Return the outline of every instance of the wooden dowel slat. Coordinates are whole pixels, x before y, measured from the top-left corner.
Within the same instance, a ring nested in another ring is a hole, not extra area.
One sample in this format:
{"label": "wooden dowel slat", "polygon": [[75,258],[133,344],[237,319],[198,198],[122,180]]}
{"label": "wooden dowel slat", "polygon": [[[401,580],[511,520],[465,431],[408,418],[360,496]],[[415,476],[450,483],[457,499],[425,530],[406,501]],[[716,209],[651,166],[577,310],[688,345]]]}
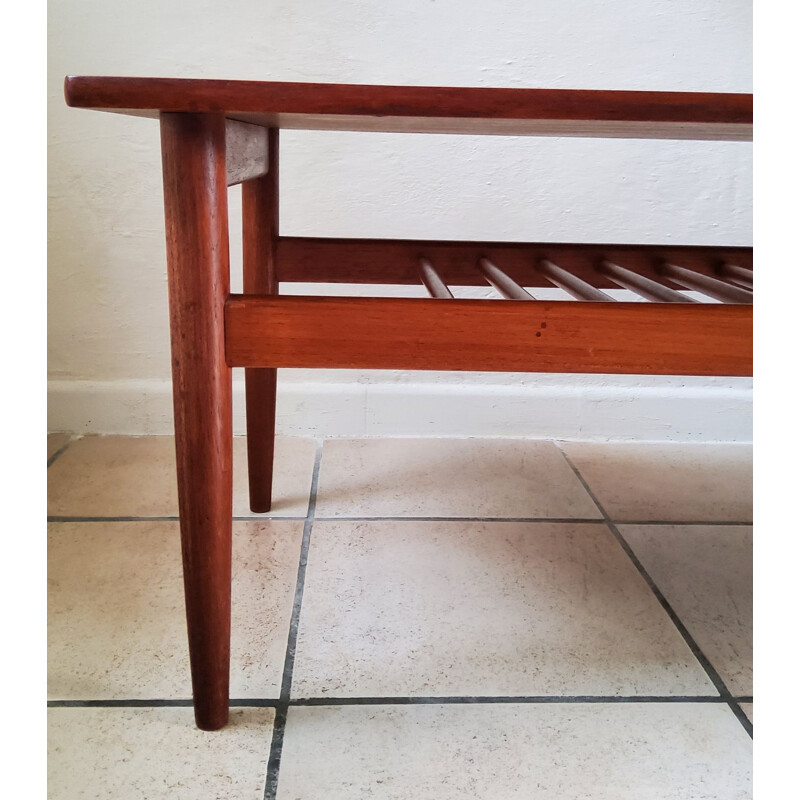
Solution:
{"label": "wooden dowel slat", "polygon": [[481,258],[478,262],[478,266],[488,283],[494,287],[500,294],[507,299],[514,300],[534,300],[533,296],[496,266],[493,262],[486,258]]}
{"label": "wooden dowel slat", "polygon": [[726,279],[730,282],[746,289],[752,290],[753,286],[753,270],[727,262],[723,262],[717,269],[718,274]]}
{"label": "wooden dowel slat", "polygon": [[753,304],[753,298],[752,293],[722,281],[667,262],[657,265],[657,272],[672,281],[687,288],[701,292],[713,298],[728,303]]}
{"label": "wooden dowel slat", "polygon": [[538,262],[537,270],[542,274],[552,283],[565,291],[578,300],[592,302],[613,302],[612,298],[583,280],[546,259],[542,259]]}
{"label": "wooden dowel slat", "polygon": [[622,287],[628,289],[653,302],[674,302],[678,303],[695,302],[692,298],[689,298],[675,290],[660,284],[655,281],[607,260],[603,260],[598,267],[598,271]]}
{"label": "wooden dowel slat", "polygon": [[427,258],[420,258],[419,262],[420,272],[420,277],[427,290],[432,298],[445,299],[453,299],[453,294],[441,278],[431,263]]}

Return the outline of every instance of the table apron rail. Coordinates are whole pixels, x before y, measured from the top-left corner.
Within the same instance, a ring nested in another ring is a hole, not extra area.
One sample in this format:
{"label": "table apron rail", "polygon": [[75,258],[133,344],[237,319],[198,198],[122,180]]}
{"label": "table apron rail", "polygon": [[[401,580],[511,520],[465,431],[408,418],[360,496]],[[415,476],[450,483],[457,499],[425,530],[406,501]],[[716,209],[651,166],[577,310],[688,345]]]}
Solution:
{"label": "table apron rail", "polygon": [[753,269],[753,247],[532,243],[319,238],[313,237],[277,237],[276,261],[278,280],[282,282],[311,282],[393,284],[420,284],[419,259],[429,260],[444,282],[452,286],[481,285],[486,282],[477,266],[483,257],[491,261],[522,286],[550,286],[548,279],[536,270],[536,265],[546,259],[599,289],[620,288],[599,268],[604,261],[609,261],[661,283],[665,282],[658,269],[665,261],[710,276],[719,276],[726,263],[748,271]]}
{"label": "table apron rail", "polygon": [[752,306],[715,304],[536,302],[448,299],[230,295],[225,306],[226,358],[230,367],[337,368],[733,376],[752,375]]}

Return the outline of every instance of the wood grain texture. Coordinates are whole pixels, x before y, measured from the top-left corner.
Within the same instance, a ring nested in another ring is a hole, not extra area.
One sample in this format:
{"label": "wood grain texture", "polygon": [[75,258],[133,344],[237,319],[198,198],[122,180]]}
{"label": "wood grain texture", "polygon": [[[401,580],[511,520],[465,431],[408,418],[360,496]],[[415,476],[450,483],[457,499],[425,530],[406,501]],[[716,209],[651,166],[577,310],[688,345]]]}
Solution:
{"label": "wood grain texture", "polygon": [[[279,221],[279,130],[270,128],[268,144],[269,160],[267,175],[242,184],[243,246],[243,286],[245,294],[276,295],[278,291],[275,257],[275,247]],[[271,509],[274,456],[277,372],[274,368],[245,369],[245,382],[249,499],[251,511],[264,514]]]}
{"label": "wood grain texture", "polygon": [[348,239],[303,237],[279,237],[277,244],[278,279],[282,282],[315,282],[419,285],[419,258],[428,258],[447,286],[484,286],[485,280],[476,265],[481,258],[488,258],[522,287],[549,287],[553,285],[534,268],[541,259],[549,260],[600,290],[618,288],[616,284],[596,270],[601,261],[609,260],[660,283],[666,283],[655,269],[660,262],[669,261],[713,277],[718,264],[726,260],[752,269],[752,247],[705,247],[664,245],[468,242],[412,240]]}
{"label": "wood grain texture", "polygon": [[752,306],[685,304],[541,302],[399,298],[331,298],[307,297],[250,298],[233,295],[226,305],[226,352],[230,366],[409,369],[742,376],[752,374]]}
{"label": "wood grain texture", "polygon": [[228,718],[230,642],[232,478],[231,372],[226,363],[223,327],[224,304],[229,291],[229,272],[225,154],[225,120],[221,115],[165,114],[161,117],[161,134],[166,230],[177,473],[188,634],[196,723],[201,729],[214,730],[224,726]]}
{"label": "wood grain texture", "polygon": [[524,135],[622,136],[639,138],[748,139],[752,137],[752,94],[578,90],[519,88],[424,87],[120,77],[72,76],[65,78],[65,98],[70,106],[154,116],[160,111],[220,112],[229,117],[269,127],[313,129]]}

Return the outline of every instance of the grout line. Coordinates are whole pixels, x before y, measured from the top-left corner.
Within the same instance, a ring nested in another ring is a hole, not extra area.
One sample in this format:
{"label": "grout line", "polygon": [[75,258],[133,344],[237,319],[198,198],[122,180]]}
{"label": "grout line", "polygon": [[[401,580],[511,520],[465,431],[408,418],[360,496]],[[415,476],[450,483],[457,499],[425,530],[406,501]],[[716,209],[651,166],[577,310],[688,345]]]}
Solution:
{"label": "grout line", "polygon": [[308,509],[304,524],[295,591],[282,679],[279,704],[277,704],[264,791],[264,800],[275,800],[277,792],[281,756],[290,696],[301,608],[302,604],[311,533],[315,518],[320,468],[322,453],[322,442],[317,442],[317,446],[311,484]]}
{"label": "grout line", "polygon": [[[403,521],[412,522],[451,522],[524,523],[602,524],[606,523],[602,517],[592,518],[539,517],[528,518],[494,517],[397,516],[331,517],[315,517],[314,521],[319,522]],[[47,517],[47,522],[119,522],[142,521],[179,521],[179,516],[78,516],[52,515]],[[626,520],[616,521],[616,525],[687,526],[753,526],[752,521],[715,521]],[[251,516],[233,516],[232,521],[295,521],[306,520],[307,516],[287,516],[253,515]]]}
{"label": "grout line", "polygon": [[752,527],[753,521],[722,521],[718,520],[712,521],[680,521],[658,520],[618,520],[614,523],[618,525],[661,526],[741,526]]}
{"label": "grout line", "polygon": [[142,522],[179,521],[179,516],[97,516],[87,517],[75,516],[48,515],[47,522],[55,522],[59,523],[72,522],[79,522],[83,523],[88,522]]}
{"label": "grout line", "polygon": [[[605,519],[601,517],[593,518],[539,517],[526,518],[520,517],[457,517],[435,516],[381,516],[343,517],[315,517],[316,522],[379,521],[434,522],[439,521],[500,523],[504,522],[521,523],[553,523],[576,524],[605,524]],[[753,522],[733,521],[679,521],[659,520],[655,521],[638,520],[634,521],[618,521],[619,525],[687,526],[752,526]]]}
{"label": "grout line", "polygon": [[[738,703],[732,700],[728,702],[728,704],[731,710],[737,718],[752,740],[753,738],[753,724]],[[742,702],[752,702],[752,698],[750,701],[739,701]]]}
{"label": "grout line", "polygon": [[51,456],[47,461],[47,468],[49,468],[64,452],[73,442],[72,438],[69,440]]}
{"label": "grout line", "polygon": [[317,452],[314,465],[307,516],[305,520],[297,576],[296,586],[281,688],[281,701],[288,702],[290,694],[299,620],[302,603],[311,532],[315,518],[316,504],[320,466],[322,451],[320,446]]}
{"label": "grout line", "polygon": [[323,697],[301,698],[290,700],[289,706],[320,706],[427,705],[445,704],[449,705],[486,704],[617,704],[698,703],[727,704],[726,698],[714,695],[704,696],[578,696],[440,696],[380,697]]}
{"label": "grout line", "polygon": [[[178,699],[134,699],[82,700],[47,700],[47,708],[146,708],[169,707],[193,707],[193,700],[189,698],[180,698]],[[251,699],[231,699],[228,704],[232,707],[276,707],[279,701],[274,699],[255,698]]]}
{"label": "grout line", "polygon": [[600,518],[582,518],[538,517],[534,518],[492,517],[435,516],[379,516],[345,517],[315,517],[316,522],[380,521],[434,522],[489,522],[493,523],[502,522],[518,523],[522,522],[539,523],[539,522],[589,524],[603,524],[604,520]]}
{"label": "grout line", "polygon": [[[728,699],[718,695],[703,696],[699,695],[632,695],[628,696],[600,695],[572,696],[544,695],[540,696],[435,696],[314,697],[291,699],[287,702],[268,698],[243,698],[230,700],[230,707],[269,707],[276,708],[281,705],[292,706],[322,706],[464,704],[608,704],[631,703],[648,704],[669,703],[730,704],[753,703],[753,696],[741,696]],[[162,698],[146,699],[124,699],[48,700],[47,708],[122,708],[193,707],[192,698],[166,699]]]}
{"label": "grout line", "polygon": [[288,706],[282,702],[276,706],[276,713],[273,728],[266,774],[264,792],[264,800],[275,800],[277,793],[277,786],[286,722]]}
{"label": "grout line", "polygon": [[[732,694],[719,674],[705,655],[688,630],[647,571],[606,511],[577,468],[572,462],[564,450],[559,447],[562,455],[597,507],[602,513],[609,530],[628,556],[657,599],[712,682],[722,698],[730,704],[733,700]],[[752,728],[748,731],[752,734]]]}
{"label": "grout line", "polygon": [[[138,521],[147,522],[170,521],[179,522],[179,516],[95,516],[88,517],[52,515],[47,517],[47,522],[134,522]],[[293,521],[305,520],[306,516],[293,516],[279,517],[264,515],[257,516],[233,516],[231,521],[282,521],[286,520]]]}

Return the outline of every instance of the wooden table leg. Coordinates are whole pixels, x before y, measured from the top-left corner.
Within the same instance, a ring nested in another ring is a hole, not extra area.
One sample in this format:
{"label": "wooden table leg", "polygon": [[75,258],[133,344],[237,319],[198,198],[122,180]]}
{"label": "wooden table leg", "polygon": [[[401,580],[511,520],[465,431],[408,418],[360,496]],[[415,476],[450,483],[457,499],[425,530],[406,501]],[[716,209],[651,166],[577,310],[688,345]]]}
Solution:
{"label": "wooden table leg", "polygon": [[[268,143],[268,170],[267,175],[242,183],[244,294],[278,294],[278,286],[275,256],[278,227],[278,129],[270,129]],[[248,465],[250,508],[254,512],[267,512],[271,509],[274,450],[277,370],[273,368],[247,368],[245,373]]]}
{"label": "wooden table leg", "polygon": [[178,488],[188,634],[196,721],[199,728],[213,730],[223,727],[228,720],[230,645],[232,486],[232,443],[231,372],[225,361],[223,310],[229,290],[229,267],[224,118],[214,114],[164,113],[160,116],[164,186]]}

